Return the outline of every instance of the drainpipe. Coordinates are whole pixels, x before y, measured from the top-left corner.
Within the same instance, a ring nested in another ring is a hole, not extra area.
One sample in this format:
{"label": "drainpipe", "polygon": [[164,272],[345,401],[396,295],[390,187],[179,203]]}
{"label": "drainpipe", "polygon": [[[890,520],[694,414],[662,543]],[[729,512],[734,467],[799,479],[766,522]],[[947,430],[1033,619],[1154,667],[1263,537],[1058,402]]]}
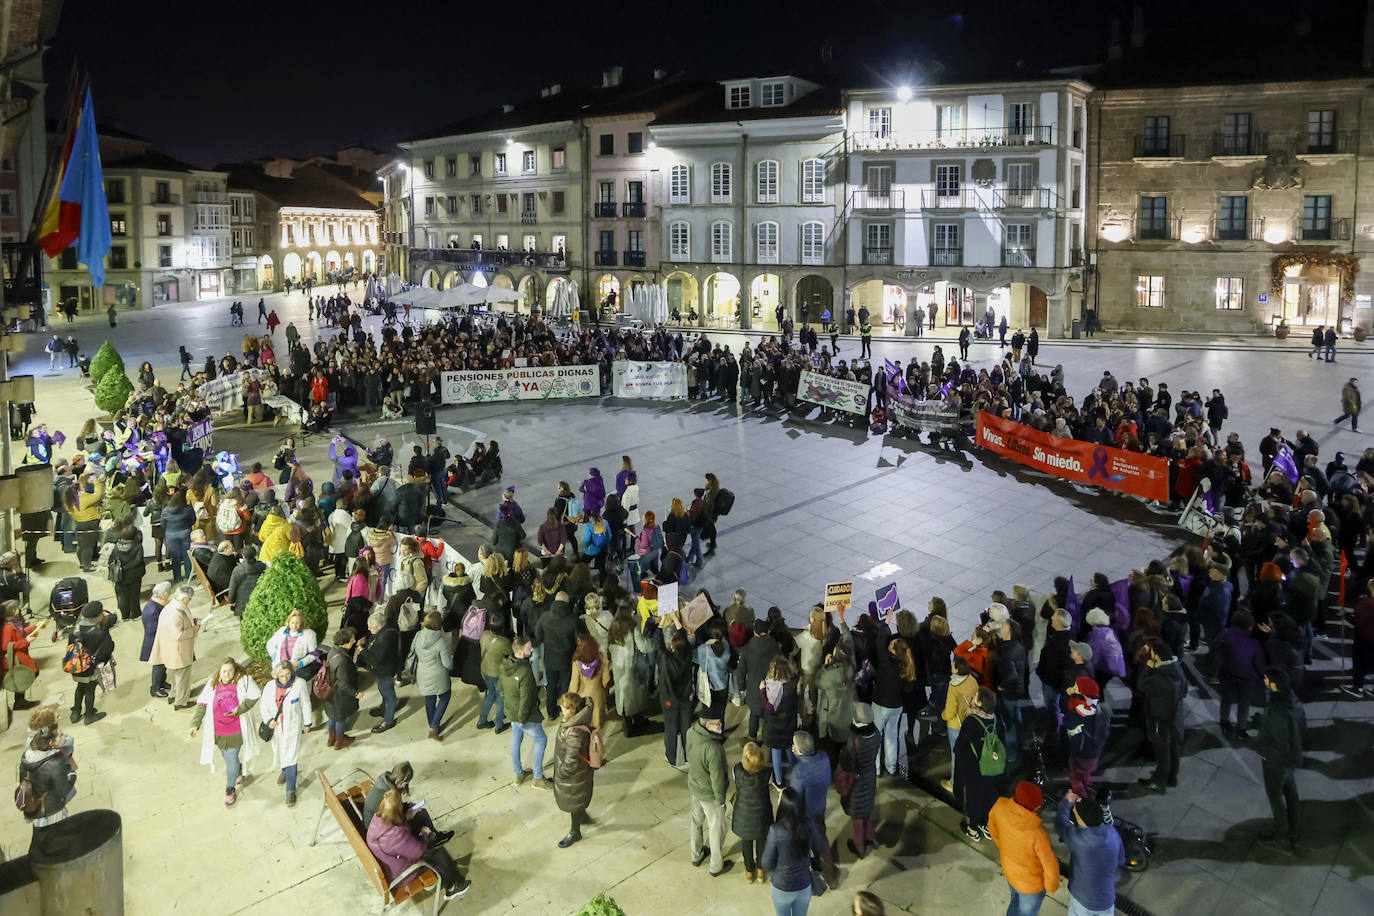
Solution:
{"label": "drainpipe", "polygon": [[[744,132],[741,136],[741,187],[744,193],[740,195],[740,201],[738,205],[738,222],[742,229],[740,266],[742,282],[746,274],[746,268],[748,261],[746,254],[749,245],[748,202],[751,184],[751,174],[748,169],[749,162],[748,153],[748,135]],[[751,327],[752,309],[751,301],[746,297],[752,292],[741,283],[737,296],[737,307],[739,328],[747,330]],[[781,282],[779,280],[779,296],[782,296]]]}
{"label": "drainpipe", "polygon": [[[1100,243],[1101,239],[1100,226],[1093,229],[1094,239],[1093,254],[1091,267],[1094,275],[1093,300],[1095,317],[1099,325],[1101,320],[1100,305],[1100,292],[1101,254]],[[1085,212],[1085,224],[1088,217],[1097,222],[1096,212],[1100,209],[1099,195],[1101,186],[1102,165],[1099,147],[1099,155],[1093,156],[1096,174],[1093,200],[1094,206],[1091,218]],[[1091,142],[1100,145],[1102,118],[1102,106],[1099,102],[1096,113],[1096,128]],[[1088,198],[1087,189],[1083,189],[1085,204]],[[1090,145],[1085,142],[1085,153]]]}
{"label": "drainpipe", "polygon": [[581,125],[582,156],[581,171],[583,195],[579,214],[582,260],[582,286],[586,289],[588,305],[583,307],[584,312],[587,308],[600,309],[600,302],[591,290],[588,265],[589,250],[589,219],[585,212],[586,203],[591,202],[589,164],[590,158],[589,131],[584,120]]}
{"label": "drainpipe", "polygon": [[[1350,247],[1350,254],[1354,257],[1358,230],[1359,210],[1360,164],[1362,153],[1363,112],[1366,93],[1360,92],[1357,110],[1356,135],[1356,148],[1354,152],[1354,175],[1353,180],[1355,205],[1352,214],[1352,221]],[[1370,26],[1367,20],[1365,54],[1367,63],[1371,49],[1368,40]],[[1352,336],[1355,328],[1356,314],[1353,301],[1351,304]],[[1374,0],[1371,0],[1371,9],[1367,16],[1374,16]]]}
{"label": "drainpipe", "polygon": [[832,320],[843,328],[846,334],[854,332],[847,319],[847,271],[849,264],[848,242],[850,215],[849,208],[850,194],[848,180],[851,165],[850,160],[849,135],[846,116],[845,125],[842,130],[842,140],[844,147],[841,159],[842,168],[840,205],[841,209],[841,283],[839,291],[839,302],[835,303],[835,294],[832,288]]}

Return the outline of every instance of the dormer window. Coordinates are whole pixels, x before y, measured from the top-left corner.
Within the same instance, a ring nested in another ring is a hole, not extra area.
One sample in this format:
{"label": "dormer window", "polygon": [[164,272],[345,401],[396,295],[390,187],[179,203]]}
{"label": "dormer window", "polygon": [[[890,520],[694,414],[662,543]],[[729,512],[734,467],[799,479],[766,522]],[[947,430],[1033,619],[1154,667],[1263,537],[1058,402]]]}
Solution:
{"label": "dormer window", "polygon": [[728,87],[728,102],[727,107],[732,109],[747,108],[751,106],[751,93],[749,85]]}
{"label": "dormer window", "polygon": [[761,84],[761,106],[766,107],[778,107],[786,104],[786,84],[783,80],[773,82],[765,82]]}

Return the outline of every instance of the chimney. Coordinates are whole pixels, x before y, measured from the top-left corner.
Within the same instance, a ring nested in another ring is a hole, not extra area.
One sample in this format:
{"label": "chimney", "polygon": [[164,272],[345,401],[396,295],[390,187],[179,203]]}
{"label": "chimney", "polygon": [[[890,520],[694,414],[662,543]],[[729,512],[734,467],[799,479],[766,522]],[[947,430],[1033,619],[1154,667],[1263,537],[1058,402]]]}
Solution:
{"label": "chimney", "polygon": [[1144,16],[1142,7],[1137,3],[1133,9],[1132,29],[1130,39],[1130,46],[1134,49],[1138,49],[1143,47],[1145,43]]}
{"label": "chimney", "polygon": [[[666,77],[667,71],[662,68],[653,68],[653,79],[656,81],[660,81]],[[1374,4],[1374,0],[1369,0],[1370,4]]]}
{"label": "chimney", "polygon": [[[561,94],[561,84],[556,83],[549,86],[549,96],[555,96]],[[1374,0],[1370,1],[1374,3]]]}
{"label": "chimney", "polygon": [[619,66],[613,66],[603,71],[603,77],[602,88],[611,88],[620,86],[622,81],[623,71],[623,67]]}
{"label": "chimney", "polygon": [[1364,24],[1364,31],[1362,49],[1362,68],[1367,72],[1374,71],[1374,0],[1367,0]]}
{"label": "chimney", "polygon": [[515,105],[511,103],[502,103],[502,112],[508,114],[514,111]]}
{"label": "chimney", "polygon": [[1113,18],[1111,25],[1111,37],[1107,54],[1108,61],[1120,61],[1123,55],[1123,50],[1121,40],[1121,22],[1119,18]]}

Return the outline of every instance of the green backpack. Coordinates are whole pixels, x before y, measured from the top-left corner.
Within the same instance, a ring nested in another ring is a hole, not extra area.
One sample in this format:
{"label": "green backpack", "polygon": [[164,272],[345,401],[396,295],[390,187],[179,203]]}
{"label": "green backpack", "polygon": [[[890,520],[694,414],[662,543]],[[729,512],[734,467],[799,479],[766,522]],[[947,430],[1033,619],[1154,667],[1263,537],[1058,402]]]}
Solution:
{"label": "green backpack", "polygon": [[986,732],[979,753],[978,761],[980,773],[985,776],[1000,776],[1006,771],[1006,751],[1004,743],[994,730],[983,723],[982,719],[974,716]]}

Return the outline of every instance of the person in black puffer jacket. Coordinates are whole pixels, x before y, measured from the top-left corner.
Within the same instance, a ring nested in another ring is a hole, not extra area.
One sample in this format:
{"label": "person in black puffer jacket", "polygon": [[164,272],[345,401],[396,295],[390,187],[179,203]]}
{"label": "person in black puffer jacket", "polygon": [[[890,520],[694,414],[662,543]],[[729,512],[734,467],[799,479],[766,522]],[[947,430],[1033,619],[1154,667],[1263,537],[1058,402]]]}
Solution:
{"label": "person in black puffer jacket", "polygon": [[685,736],[691,722],[691,713],[694,696],[694,662],[689,640],[684,630],[674,630],[671,640],[657,654],[657,685],[665,721],[664,738],[666,758],[670,765],[678,766],[678,750],[682,751],[684,765],[686,757]]}
{"label": "person in black puffer jacket", "polygon": [[258,560],[258,550],[256,546],[250,545],[244,548],[243,558],[233,570],[230,576],[227,597],[237,616],[241,618],[245,612],[249,597],[266,568],[266,564]]}
{"label": "person in black puffer jacket", "polygon": [[397,704],[395,679],[401,669],[400,633],[395,621],[390,619],[385,610],[374,610],[368,621],[368,627],[371,634],[367,639],[362,658],[375,677],[378,690],[383,700],[383,706],[371,710],[372,716],[382,716],[383,722],[371,729],[376,734],[393,728]]}
{"label": "person in black puffer jacket", "polygon": [[577,622],[572,613],[568,593],[559,590],[549,611],[537,623],[535,629],[535,642],[543,648],[546,677],[546,709],[550,719],[558,716],[558,699],[568,691],[571,678],[572,657],[577,645]]}
{"label": "person in black puffer jacket", "polygon": [[741,839],[744,864],[749,883],[764,880],[764,874],[759,864],[763,844],[773,820],[772,806],[768,789],[769,771],[763,749],[755,741],[747,741],[742,750],[742,760],[733,767],[732,776],[735,794],[731,825],[732,832]]}
{"label": "person in black puffer jacket", "polygon": [[1001,622],[999,650],[996,656],[996,667],[994,681],[998,695],[998,713],[1005,729],[1007,744],[1008,765],[1014,767],[1019,759],[1023,734],[1024,709],[1028,703],[1028,659],[1018,623],[1009,619]]}
{"label": "person in black puffer jacket", "polygon": [[109,564],[110,577],[114,587],[116,602],[121,620],[137,619],[142,615],[139,599],[146,566],[141,533],[130,520],[123,525],[111,553]]}
{"label": "person in black puffer jacket", "polygon": [[847,842],[848,848],[860,859],[864,858],[869,850],[877,845],[876,834],[873,818],[876,806],[877,762],[883,738],[873,723],[873,714],[869,707],[863,704],[855,705],[851,740],[841,752],[841,765],[858,775],[848,796],[841,799],[842,805],[851,818],[853,838]]}
{"label": "person in black puffer jacket", "polygon": [[763,745],[770,749],[771,753],[775,786],[786,785],[787,774],[784,769],[792,743],[793,736],[797,729],[798,695],[795,671],[789,659],[783,655],[777,655],[771,663],[766,676],[758,686],[763,710],[761,737]]}
{"label": "person in black puffer jacket", "polygon": [[36,813],[24,817],[33,828],[33,834],[30,855],[45,852],[45,828],[67,818],[66,808],[75,795],[76,772],[71,760],[73,743],[71,738],[62,734],[57,723],[56,711],[51,707],[43,707],[34,712],[29,723],[32,734],[27,748],[22,755],[19,770],[21,776],[27,776],[36,798],[41,802]]}

